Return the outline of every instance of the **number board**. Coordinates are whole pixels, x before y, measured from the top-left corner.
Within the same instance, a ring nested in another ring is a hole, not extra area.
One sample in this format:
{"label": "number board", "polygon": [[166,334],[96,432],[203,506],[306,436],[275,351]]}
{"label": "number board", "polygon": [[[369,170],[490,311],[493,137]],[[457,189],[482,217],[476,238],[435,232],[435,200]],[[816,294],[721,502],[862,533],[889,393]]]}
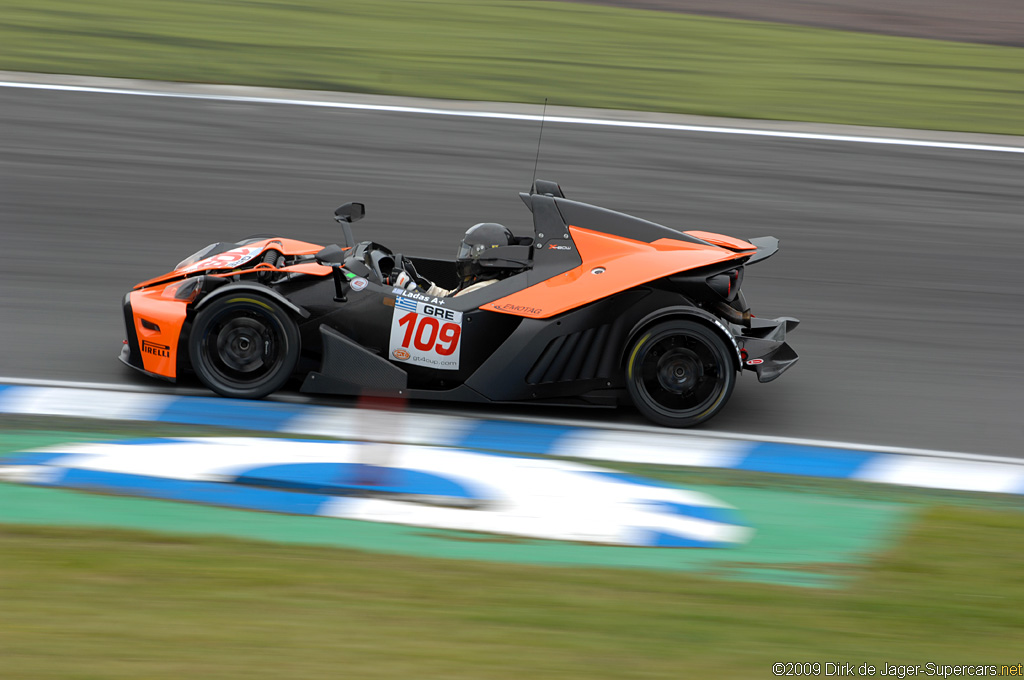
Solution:
{"label": "number board", "polygon": [[389,352],[392,360],[405,363],[444,370],[458,370],[462,327],[462,313],[406,297],[396,297],[391,330]]}

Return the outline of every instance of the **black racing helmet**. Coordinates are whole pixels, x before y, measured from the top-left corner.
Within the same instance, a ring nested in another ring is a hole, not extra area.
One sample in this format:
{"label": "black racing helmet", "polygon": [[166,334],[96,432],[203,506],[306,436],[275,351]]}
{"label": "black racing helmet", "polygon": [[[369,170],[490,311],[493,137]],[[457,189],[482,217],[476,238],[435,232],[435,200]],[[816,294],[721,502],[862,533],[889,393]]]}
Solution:
{"label": "black racing helmet", "polygon": [[[459,277],[464,280],[473,277],[478,277],[486,273],[499,274],[493,266],[500,258],[488,257],[488,253],[494,248],[516,244],[516,239],[508,228],[498,223],[479,223],[468,229],[459,246],[456,261]],[[492,267],[487,268],[490,262]]]}

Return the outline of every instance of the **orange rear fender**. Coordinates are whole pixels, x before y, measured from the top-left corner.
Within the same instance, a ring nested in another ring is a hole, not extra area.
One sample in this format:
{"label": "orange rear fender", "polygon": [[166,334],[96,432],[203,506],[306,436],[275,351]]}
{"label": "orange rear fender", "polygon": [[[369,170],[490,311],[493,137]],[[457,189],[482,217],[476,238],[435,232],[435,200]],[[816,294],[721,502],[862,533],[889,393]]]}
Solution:
{"label": "orange rear fender", "polygon": [[581,266],[480,307],[484,309],[531,318],[548,318],[648,282],[697,267],[749,256],[747,252],[737,253],[721,247],[664,238],[647,243],[578,227],[570,226],[569,231],[583,262]]}

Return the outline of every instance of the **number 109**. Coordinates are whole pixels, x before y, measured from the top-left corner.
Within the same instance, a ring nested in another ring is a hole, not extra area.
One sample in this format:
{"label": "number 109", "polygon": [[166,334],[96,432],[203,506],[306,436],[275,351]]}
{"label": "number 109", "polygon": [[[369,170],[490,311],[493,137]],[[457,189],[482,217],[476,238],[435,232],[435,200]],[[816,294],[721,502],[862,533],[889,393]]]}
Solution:
{"label": "number 109", "polygon": [[401,346],[408,349],[411,343],[417,349],[421,351],[434,351],[441,356],[450,356],[456,350],[461,334],[461,326],[451,322],[447,322],[442,325],[439,320],[431,316],[422,316],[415,312],[410,312],[398,319],[399,326],[406,328]]}

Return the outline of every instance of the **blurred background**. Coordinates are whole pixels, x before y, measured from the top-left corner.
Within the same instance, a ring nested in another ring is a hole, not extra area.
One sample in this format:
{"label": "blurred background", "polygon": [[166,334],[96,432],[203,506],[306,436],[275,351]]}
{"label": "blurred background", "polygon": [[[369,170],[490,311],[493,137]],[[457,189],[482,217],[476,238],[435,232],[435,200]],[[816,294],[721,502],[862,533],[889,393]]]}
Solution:
{"label": "blurred background", "polygon": [[[146,79],[172,84],[102,83],[117,88],[180,91],[186,82],[218,86],[209,93],[396,103],[418,96],[413,105],[539,114],[546,97],[549,116],[591,115],[616,119],[936,141],[943,147],[571,124],[547,121],[537,176],[559,182],[567,195],[674,227],[781,239],[780,253],[748,271],[744,287],[756,315],[801,318],[791,340],[801,362],[778,381],[764,385],[742,378],[729,406],[704,430],[1022,457],[1024,388],[1014,340],[1024,331],[1020,262],[1024,254],[1024,140],[1024,4],[1013,2],[667,0],[586,2],[359,0],[198,1],[0,0],[0,216],[5,246],[0,278],[0,376],[152,386],[115,360],[123,337],[120,298],[134,283],[155,276],[207,243],[271,231],[325,245],[341,239],[332,210],[350,199],[368,205],[355,234],[409,254],[450,258],[467,226],[496,220],[523,234],[532,222],[515,193],[529,189],[539,130],[537,121],[442,116],[194,98],[147,97],[6,86],[11,83],[94,83],[64,76]],[[597,677],[716,673],[736,678],[770,674],[770,661],[886,661],[1017,662],[1008,643],[1024,623],[996,598],[1020,601],[1020,516],[981,497],[914,496],[839,486],[803,486],[785,477],[670,477],[673,482],[817,493],[829,502],[910,508],[888,543],[868,543],[848,585],[819,601],[802,591],[634,572],[540,570],[314,550],[111,534],[3,527],[8,581],[24,587],[0,592],[19,616],[0,637],[0,658],[17,659],[17,677],[76,677],[75,657],[97,639],[89,677],[333,675],[343,657],[364,677],[555,675]],[[6,450],[17,449],[23,433],[72,426],[2,417]],[[641,425],[637,414],[568,411],[564,418]],[[178,649],[201,646],[208,656],[169,654],[160,627]],[[211,614],[223,622],[222,633],[188,627]],[[275,628],[255,614],[260,601],[272,600]],[[461,406],[413,405],[428,412],[477,413]],[[126,601],[140,598],[156,603],[125,617]],[[141,631],[130,648],[115,641],[132,629]],[[485,413],[530,418],[529,408]],[[60,662],[48,658],[50,646],[67,654]]]}

